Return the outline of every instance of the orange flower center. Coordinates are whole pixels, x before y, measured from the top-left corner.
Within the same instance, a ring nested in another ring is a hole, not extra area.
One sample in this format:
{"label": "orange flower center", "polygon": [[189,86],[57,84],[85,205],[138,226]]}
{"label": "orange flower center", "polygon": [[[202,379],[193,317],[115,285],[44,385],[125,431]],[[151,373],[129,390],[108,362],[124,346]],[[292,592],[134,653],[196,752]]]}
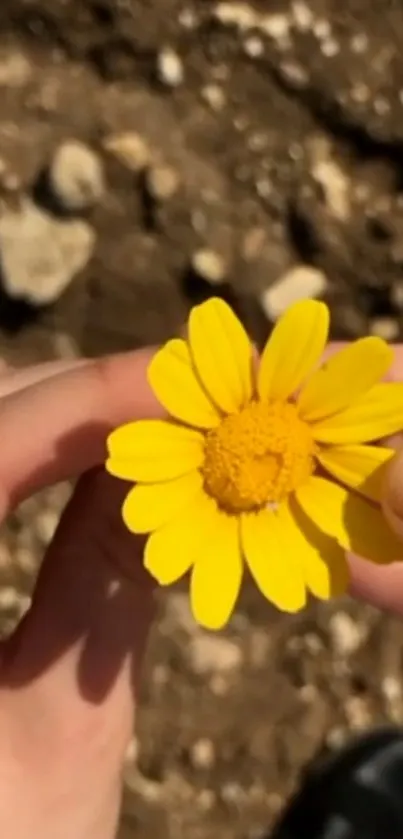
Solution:
{"label": "orange flower center", "polygon": [[215,498],[221,507],[231,513],[239,513],[260,508],[271,503],[278,503],[305,481],[313,471],[315,446],[308,425],[301,420],[294,405],[286,402],[263,403],[252,402],[238,413],[225,417],[218,427],[206,433],[205,460],[202,468],[206,491]]}

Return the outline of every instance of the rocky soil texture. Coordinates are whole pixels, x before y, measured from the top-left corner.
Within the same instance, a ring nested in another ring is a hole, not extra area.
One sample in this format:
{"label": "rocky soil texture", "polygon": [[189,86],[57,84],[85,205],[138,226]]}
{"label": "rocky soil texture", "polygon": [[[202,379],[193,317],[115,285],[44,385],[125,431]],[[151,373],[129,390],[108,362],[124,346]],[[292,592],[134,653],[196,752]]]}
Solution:
{"label": "rocky soil texture", "polygon": [[[369,332],[397,341],[402,337],[403,285],[403,6],[398,0],[244,0],[0,0],[0,354],[11,363],[24,364],[47,358],[93,355],[164,340],[179,329],[191,303],[214,293],[231,300],[258,344],[264,340],[274,320],[293,298],[316,295],[331,303],[334,336],[348,339]],[[192,624],[184,594],[177,590],[164,599],[146,674],[140,725],[129,753],[121,839],[213,839],[257,839],[273,821],[307,761],[344,741],[352,731],[386,719],[403,720],[400,629],[395,621],[348,602],[311,610],[294,620],[278,616],[248,590],[228,631],[216,637],[203,633]],[[62,486],[24,504],[2,531],[0,605],[5,632],[28,606],[33,577],[69,490]]]}

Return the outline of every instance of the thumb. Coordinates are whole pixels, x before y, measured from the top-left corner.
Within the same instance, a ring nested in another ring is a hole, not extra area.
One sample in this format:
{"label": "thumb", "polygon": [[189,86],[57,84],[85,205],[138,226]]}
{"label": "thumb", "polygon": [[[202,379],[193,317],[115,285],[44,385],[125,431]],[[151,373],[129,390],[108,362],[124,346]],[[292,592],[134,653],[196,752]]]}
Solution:
{"label": "thumb", "polygon": [[[28,829],[23,812],[15,836],[72,837],[98,839],[114,836],[120,795],[120,776],[126,748],[132,735],[141,663],[154,610],[152,581],[142,567],[142,542],[129,533],[122,522],[120,510],[126,487],[99,468],[91,471],[80,479],[46,556],[38,580],[32,606],[13,638],[5,645],[0,694],[0,718],[7,718],[7,729],[13,752],[24,757],[25,765],[41,767],[36,773],[30,769],[30,791],[36,800],[31,812],[27,807]],[[41,823],[44,812],[54,814]]]}
{"label": "thumb", "polygon": [[385,514],[393,530],[403,539],[403,449],[393,459],[388,469],[385,481],[383,501],[383,506]]}

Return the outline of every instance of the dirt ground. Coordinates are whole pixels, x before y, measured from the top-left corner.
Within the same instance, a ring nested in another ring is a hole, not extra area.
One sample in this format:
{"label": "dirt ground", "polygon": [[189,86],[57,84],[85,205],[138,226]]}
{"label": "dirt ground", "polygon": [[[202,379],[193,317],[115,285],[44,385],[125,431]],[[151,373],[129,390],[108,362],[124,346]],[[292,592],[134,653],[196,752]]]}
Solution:
{"label": "dirt ground", "polygon": [[[1,353],[5,359],[19,365],[47,358],[93,355],[161,341],[178,331],[192,302],[218,293],[231,301],[260,345],[285,303],[297,294],[316,294],[331,303],[334,337],[350,338],[371,332],[395,341],[403,337],[403,7],[399,0],[255,0],[0,0],[0,249],[2,290],[0,296]],[[183,591],[173,591],[163,600],[145,674],[140,721],[127,762],[127,779],[120,839],[259,839],[274,821],[308,761],[345,741],[350,733],[387,720],[403,722],[401,626],[397,621],[349,601],[311,608],[296,618],[281,617],[248,589],[227,632],[212,636],[193,625]],[[59,486],[23,504],[4,528],[0,551],[0,607],[5,632],[28,606],[33,577],[69,489]],[[74,140],[85,145],[59,156],[64,144]]]}

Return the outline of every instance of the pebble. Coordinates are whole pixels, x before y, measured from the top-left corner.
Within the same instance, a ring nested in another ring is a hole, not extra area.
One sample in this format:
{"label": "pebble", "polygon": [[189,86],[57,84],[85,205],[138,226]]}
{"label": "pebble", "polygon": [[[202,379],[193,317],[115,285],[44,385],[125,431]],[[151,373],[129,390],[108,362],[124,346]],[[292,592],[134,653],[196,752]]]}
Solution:
{"label": "pebble", "polygon": [[113,156],[131,171],[137,173],[142,172],[149,165],[151,158],[151,151],[149,146],[145,139],[139,134],[135,132],[128,131],[123,133],[110,135],[104,139],[103,144],[104,150]]}
{"label": "pebble", "polygon": [[20,547],[15,551],[13,553],[13,558],[16,565],[23,573],[32,577],[37,570],[38,566],[38,560],[34,551],[26,547]]}
{"label": "pebble", "polygon": [[321,50],[322,54],[326,57],[332,58],[339,54],[340,50],[340,44],[333,38],[329,38],[322,41],[321,46]]}
{"label": "pebble", "polygon": [[202,99],[211,109],[213,111],[217,113],[221,112],[225,106],[226,102],[226,98],[223,89],[219,85],[215,84],[209,84],[204,87],[201,92]]}
{"label": "pebble", "polygon": [[208,248],[201,248],[192,255],[192,266],[196,274],[212,285],[219,284],[223,282],[226,276],[227,270],[226,262],[218,252]]}
{"label": "pebble", "polygon": [[399,324],[396,318],[383,316],[385,317],[373,318],[370,323],[370,331],[372,335],[375,335],[387,341],[395,341],[399,335]]}
{"label": "pebble", "polygon": [[12,586],[4,586],[0,588],[0,611],[8,611],[15,610],[20,611],[20,604],[21,596],[17,590]]}
{"label": "pebble", "polygon": [[334,750],[339,749],[346,743],[349,738],[349,733],[347,729],[340,726],[336,726],[329,731],[326,737],[326,744],[330,749]]}
{"label": "pebble", "polygon": [[263,309],[269,319],[274,320],[278,318],[287,308],[290,304],[300,300],[319,297],[323,295],[327,289],[327,280],[325,274],[320,270],[315,267],[301,264],[293,267],[282,276],[271,286],[262,293],[260,300]]}
{"label": "pebble", "polygon": [[25,199],[18,210],[6,209],[0,219],[0,252],[2,267],[2,278],[5,291],[13,298],[24,299],[33,304],[46,305],[55,301],[70,284],[78,272],[82,270],[92,255],[95,242],[95,235],[92,227],[86,222],[79,220],[59,220],[48,215],[34,205],[29,199]]}
{"label": "pebble", "polygon": [[306,684],[299,689],[298,694],[302,702],[307,704],[311,704],[316,701],[318,695],[318,691],[317,687],[313,684]]}
{"label": "pebble", "polygon": [[47,509],[41,510],[36,519],[35,524],[35,528],[37,535],[43,544],[44,545],[48,545],[51,541],[56,531],[59,520],[59,515],[55,510]]}
{"label": "pebble", "polygon": [[105,191],[104,173],[102,163],[98,155],[89,147],[83,143],[75,140],[70,140],[62,143],[56,150],[49,167],[49,179],[51,187],[61,207],[70,212],[80,212],[94,205],[101,200]]}
{"label": "pebble", "polygon": [[0,87],[21,87],[30,81],[32,73],[32,66],[29,60],[24,54],[16,52],[14,49],[5,48],[0,51]]}
{"label": "pebble", "polygon": [[297,90],[305,88],[309,81],[309,76],[307,71],[303,65],[293,60],[285,60],[279,64],[279,68],[285,80]]}
{"label": "pebble", "polygon": [[179,185],[179,176],[175,169],[166,165],[158,165],[149,169],[147,173],[147,187],[150,194],[153,198],[160,201],[169,200],[177,192]]}
{"label": "pebble", "polygon": [[175,88],[180,86],[184,80],[184,66],[179,56],[171,47],[167,46],[160,51],[157,58],[157,68],[158,76],[161,82],[168,87]]}
{"label": "pebble", "polygon": [[241,31],[246,31],[257,27],[260,16],[255,10],[245,3],[239,2],[219,2],[214,10],[214,16],[224,25],[235,26]]}
{"label": "pebble", "polygon": [[336,653],[341,656],[347,656],[351,655],[357,651],[365,640],[366,636],[366,632],[365,628],[352,618],[348,613],[340,611],[332,615],[329,621],[329,631],[333,647]]}
{"label": "pebble", "polygon": [[368,702],[364,697],[356,696],[348,696],[345,701],[345,710],[346,718],[351,729],[359,731],[371,727],[369,726],[373,723]]}
{"label": "pebble", "polygon": [[266,15],[261,18],[260,27],[263,32],[273,39],[279,41],[284,41],[287,37],[289,33],[290,25],[289,17],[285,14],[273,14],[271,15]]}
{"label": "pebble", "polygon": [[354,35],[351,39],[350,43],[350,47],[353,52],[357,54],[362,54],[366,52],[369,46],[369,40],[367,34],[363,32],[359,32]]}
{"label": "pebble", "polygon": [[313,35],[320,40],[326,40],[330,38],[332,32],[331,27],[330,21],[323,19],[317,19],[313,25]]}
{"label": "pebble", "polygon": [[173,624],[178,627],[186,633],[192,635],[198,631],[198,626],[194,620],[190,606],[188,594],[180,592],[170,592],[165,602],[167,619],[169,624]]}
{"label": "pebble", "polygon": [[293,23],[298,30],[302,32],[306,32],[313,28],[314,20],[314,15],[310,7],[302,0],[295,0],[292,5],[292,9]]}
{"label": "pebble", "polygon": [[197,802],[200,808],[201,809],[206,812],[212,809],[216,802],[216,794],[213,790],[205,788],[207,789],[203,789],[198,793]]}
{"label": "pebble", "polygon": [[243,658],[241,649],[232,641],[224,637],[213,637],[204,633],[200,633],[191,639],[189,645],[189,655],[192,667],[197,674],[202,675],[213,672],[224,673],[230,673],[240,668]]}
{"label": "pebble", "polygon": [[179,11],[178,17],[178,21],[179,25],[185,29],[190,31],[196,28],[198,24],[198,19],[194,10],[190,7],[186,7]]}
{"label": "pebble", "polygon": [[221,791],[221,796],[223,801],[228,805],[232,805],[240,803],[245,801],[246,796],[246,792],[242,786],[238,783],[234,781],[223,784]]}
{"label": "pebble", "polygon": [[213,675],[209,681],[209,687],[211,691],[214,696],[221,697],[225,696],[228,692],[229,688],[228,680],[224,676],[219,673]]}
{"label": "pebble", "polygon": [[138,738],[134,736],[131,740],[126,750],[125,757],[125,761],[126,765],[130,765],[132,766],[136,764],[138,760],[140,749]]}
{"label": "pebble", "polygon": [[190,757],[193,767],[198,770],[203,771],[211,769],[215,762],[215,749],[212,740],[205,738],[201,738],[192,745],[190,752]]}
{"label": "pebble", "polygon": [[397,677],[390,675],[384,677],[381,684],[381,689],[384,696],[390,704],[394,704],[402,699],[402,688],[400,680]]}
{"label": "pebble", "polygon": [[346,221],[350,215],[350,181],[343,169],[335,160],[323,158],[316,160],[312,168],[312,175],[316,182],[322,187],[327,205],[334,217],[341,221]]}
{"label": "pebble", "polygon": [[243,46],[245,54],[251,58],[256,59],[260,57],[264,54],[264,42],[260,37],[252,35],[246,39]]}
{"label": "pebble", "polygon": [[242,255],[246,262],[253,262],[260,257],[267,242],[267,233],[265,228],[256,226],[252,228],[245,233],[242,245]]}

